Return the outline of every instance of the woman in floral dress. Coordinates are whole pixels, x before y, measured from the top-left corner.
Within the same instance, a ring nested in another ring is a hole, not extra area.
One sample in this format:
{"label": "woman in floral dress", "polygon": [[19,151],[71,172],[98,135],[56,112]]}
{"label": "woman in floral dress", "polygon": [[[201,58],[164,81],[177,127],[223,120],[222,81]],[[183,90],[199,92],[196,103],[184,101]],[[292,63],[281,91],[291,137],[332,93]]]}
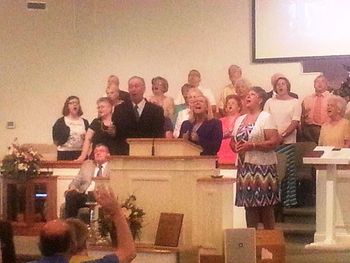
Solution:
{"label": "woman in floral dress", "polygon": [[257,228],[259,222],[263,223],[265,229],[274,229],[274,205],[279,202],[279,188],[276,167],[277,159],[274,150],[280,141],[275,123],[273,121],[270,114],[262,111],[267,95],[265,91],[259,87],[252,87],[249,92],[246,98],[246,103],[247,113],[241,116],[236,120],[233,132],[233,138],[231,141],[231,146],[234,151],[238,153],[237,163],[238,162],[236,193],[236,206],[245,206],[247,226]]}

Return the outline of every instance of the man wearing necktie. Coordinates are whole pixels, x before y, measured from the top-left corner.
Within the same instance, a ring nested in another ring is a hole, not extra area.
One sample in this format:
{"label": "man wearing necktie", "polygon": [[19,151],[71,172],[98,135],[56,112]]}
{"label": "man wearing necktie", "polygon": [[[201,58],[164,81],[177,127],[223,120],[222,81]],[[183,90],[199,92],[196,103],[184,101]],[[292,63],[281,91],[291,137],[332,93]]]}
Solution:
{"label": "man wearing necktie", "polygon": [[306,141],[312,141],[318,144],[320,133],[321,125],[326,122],[329,118],[327,114],[327,102],[330,95],[328,88],[328,81],[324,75],[319,75],[314,81],[314,88],[315,92],[309,96],[305,97],[302,103],[302,112],[301,121],[303,136]]}
{"label": "man wearing necktie", "polygon": [[88,160],[83,163],[77,176],[71,182],[68,189],[65,193],[65,218],[73,217],[77,217],[78,211],[81,207],[86,207],[87,197],[87,192],[95,190],[95,183],[93,179],[95,177],[104,177],[108,176],[110,171],[109,166],[109,159],[110,155],[108,147],[102,144],[97,144],[94,150],[94,160]]}
{"label": "man wearing necktie", "polygon": [[125,155],[129,155],[129,146],[126,141],[127,138],[161,138],[165,136],[164,125],[164,117],[163,108],[147,101],[144,97],[144,93],[146,88],[144,79],[135,75],[128,80],[128,89],[131,101],[122,103],[116,107],[113,113],[112,120],[116,127],[116,139],[118,142],[118,151]]}

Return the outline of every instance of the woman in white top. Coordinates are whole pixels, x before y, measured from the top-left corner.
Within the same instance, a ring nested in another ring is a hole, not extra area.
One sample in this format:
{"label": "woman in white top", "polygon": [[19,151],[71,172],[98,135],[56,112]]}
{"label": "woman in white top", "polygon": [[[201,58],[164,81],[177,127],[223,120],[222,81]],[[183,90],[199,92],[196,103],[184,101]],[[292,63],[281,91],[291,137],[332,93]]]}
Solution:
{"label": "woman in white top", "polygon": [[74,160],[80,156],[86,132],[88,128],[89,124],[87,120],[82,118],[83,112],[80,105],[80,99],[76,96],[69,96],[66,100],[64,104],[62,112],[63,116],[56,121],[53,127],[52,132],[53,140],[57,147],[57,160]]}
{"label": "woman in white top", "polygon": [[152,90],[153,94],[154,95],[149,98],[149,102],[151,102],[160,106],[163,107],[165,117],[172,119],[174,115],[175,110],[174,99],[170,97],[165,95],[165,94],[168,90],[168,81],[164,78],[159,76],[152,79]]}
{"label": "woman in white top", "polygon": [[267,95],[265,91],[260,87],[252,87],[249,92],[246,98],[246,103],[247,113],[237,118],[234,126],[231,144],[232,150],[238,153],[237,163],[238,163],[236,190],[236,206],[245,206],[247,226],[257,228],[259,221],[263,223],[265,229],[274,229],[274,205],[279,202],[279,195],[278,180],[276,168],[277,159],[274,150],[279,142],[279,138],[276,126],[270,114],[266,112],[262,111]]}
{"label": "woman in white top", "polygon": [[203,96],[203,93],[197,88],[190,88],[185,99],[186,99],[187,108],[184,109],[179,112],[176,120],[173,134],[175,138],[178,138],[180,134],[180,130],[183,122],[189,119],[189,117],[190,111],[194,103],[195,98],[200,97],[198,96]]}
{"label": "woman in white top", "polygon": [[175,111],[175,106],[173,98],[169,97],[164,94],[168,91],[168,82],[165,78],[158,76],[152,79],[152,88],[153,96],[151,96],[148,100],[153,103],[157,105],[162,107],[164,112],[165,122],[164,128],[165,132],[165,138],[173,138],[173,134],[174,128],[173,124]]}
{"label": "woman in white top", "polygon": [[289,81],[286,77],[279,77],[274,84],[274,90],[276,95],[268,100],[265,105],[264,110],[272,115],[276,124],[282,143],[276,150],[278,152],[287,154],[287,164],[286,175],[281,187],[282,201],[284,207],[292,207],[297,205],[296,188],[296,166],[295,147],[297,130],[300,121],[302,108],[299,100],[291,96],[290,95],[291,85]]}

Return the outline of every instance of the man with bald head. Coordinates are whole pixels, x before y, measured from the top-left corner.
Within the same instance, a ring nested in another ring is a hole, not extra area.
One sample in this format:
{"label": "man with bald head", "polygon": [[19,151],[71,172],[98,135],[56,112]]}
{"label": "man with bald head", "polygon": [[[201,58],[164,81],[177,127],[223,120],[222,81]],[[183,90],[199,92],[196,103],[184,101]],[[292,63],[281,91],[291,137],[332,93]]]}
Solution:
{"label": "man with bald head", "polygon": [[129,146],[126,141],[127,138],[161,138],[165,136],[164,125],[164,115],[162,107],[149,102],[144,97],[146,87],[144,79],[138,76],[132,76],[128,82],[128,89],[131,101],[123,103],[116,107],[112,117],[113,122],[116,126],[116,140],[118,140],[118,147],[121,153],[125,155],[129,154]]}
{"label": "man with bald head", "polygon": [[225,86],[221,91],[219,99],[218,108],[221,115],[224,115],[224,107],[227,95],[237,95],[237,92],[235,88],[235,84],[238,79],[242,78],[242,72],[241,68],[237,65],[232,64],[234,65],[230,65],[228,69],[228,75],[231,83]]}
{"label": "man with bald head", "polygon": [[40,260],[37,262],[66,262],[66,258],[70,256],[69,255],[72,239],[70,229],[66,222],[62,220],[53,220],[44,225],[41,231],[40,235],[39,248],[42,254],[46,259]]}
{"label": "man with bald head", "polygon": [[128,92],[121,90],[120,91],[119,84],[120,84],[119,79],[116,75],[110,75],[108,78],[107,82],[106,93],[107,97],[110,97],[113,103],[114,103],[113,106],[116,106],[116,94],[118,95],[117,97],[119,100],[126,101],[130,101],[130,97]]}
{"label": "man with bald head", "polygon": [[[116,197],[112,191],[100,185],[94,193],[96,200],[101,206],[105,213],[109,214],[116,229],[118,245],[113,254],[106,255],[103,258],[87,261],[91,263],[129,263],[135,258],[136,254],[135,244],[134,244],[130,230],[121,207]],[[43,256],[42,258],[31,263],[68,263],[72,255],[72,251],[74,251],[75,241],[73,237],[72,231],[68,223],[63,220],[53,220],[46,223],[41,230],[39,240],[39,248]]]}

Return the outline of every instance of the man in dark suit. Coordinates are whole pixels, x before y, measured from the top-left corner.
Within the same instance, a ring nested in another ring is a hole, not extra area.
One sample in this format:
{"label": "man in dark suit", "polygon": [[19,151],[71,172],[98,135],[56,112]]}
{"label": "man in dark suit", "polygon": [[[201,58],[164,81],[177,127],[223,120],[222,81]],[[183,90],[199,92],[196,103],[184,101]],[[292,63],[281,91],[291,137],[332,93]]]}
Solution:
{"label": "man in dark suit", "polygon": [[65,218],[73,217],[77,217],[78,211],[81,207],[86,207],[87,197],[86,193],[89,191],[93,191],[95,187],[95,183],[93,180],[94,177],[105,177],[109,176],[110,170],[109,163],[108,163],[110,155],[108,147],[102,144],[97,144],[94,150],[94,160],[88,160],[83,163],[79,171],[78,175],[74,178],[70,184],[68,189],[65,193]]}
{"label": "man in dark suit", "polygon": [[116,138],[119,142],[120,151],[125,155],[129,154],[129,146],[126,141],[127,138],[160,138],[164,137],[164,117],[163,110],[161,107],[149,102],[144,98],[145,86],[145,82],[143,78],[136,76],[129,78],[128,85],[128,89],[131,101],[132,102],[125,102],[117,106],[113,113],[112,120],[116,127]]}

